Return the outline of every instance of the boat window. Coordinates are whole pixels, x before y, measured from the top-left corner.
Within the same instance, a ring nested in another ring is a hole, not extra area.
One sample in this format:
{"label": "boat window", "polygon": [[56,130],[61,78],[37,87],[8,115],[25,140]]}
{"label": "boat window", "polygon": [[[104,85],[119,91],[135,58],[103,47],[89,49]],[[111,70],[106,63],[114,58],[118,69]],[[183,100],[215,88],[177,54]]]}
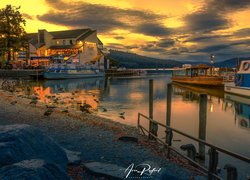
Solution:
{"label": "boat window", "polygon": [[175,75],[178,76],[185,76],[186,74],[185,75],[186,71],[184,70],[179,70],[177,71],[176,71]]}
{"label": "boat window", "polygon": [[199,75],[204,76],[205,74],[205,70],[204,69],[200,69],[199,71]]}

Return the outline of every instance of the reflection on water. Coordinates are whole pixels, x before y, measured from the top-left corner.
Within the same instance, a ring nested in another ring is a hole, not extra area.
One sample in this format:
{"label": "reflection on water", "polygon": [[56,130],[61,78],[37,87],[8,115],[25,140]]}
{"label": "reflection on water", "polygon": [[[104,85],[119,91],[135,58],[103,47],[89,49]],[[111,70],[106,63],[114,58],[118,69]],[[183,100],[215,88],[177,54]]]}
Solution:
{"label": "reflection on water", "polygon": [[235,121],[235,123],[239,126],[237,127],[248,129],[250,128],[250,99],[248,98],[241,97],[236,95],[229,94],[225,94],[225,99],[234,107]]}
{"label": "reflection on water", "polygon": [[[107,117],[115,121],[134,126],[137,126],[137,116],[138,112],[148,115],[148,87],[149,79],[154,79],[154,119],[166,125],[166,86],[170,79],[170,75],[157,75],[140,78],[130,78],[108,79],[101,78],[87,79],[65,80],[41,81],[36,82],[32,81],[19,81],[14,85],[20,95],[24,93],[27,95],[33,94],[38,96],[41,101],[47,104],[55,105],[60,108],[63,108],[79,110],[79,105],[86,103],[92,106],[92,112],[104,117]],[[191,135],[205,140],[216,145],[249,157],[250,153],[250,100],[245,98],[224,94],[223,90],[206,89],[189,86],[185,87],[181,85],[173,85],[172,103],[171,126]],[[199,161],[207,165],[207,149],[181,136],[174,134],[174,146],[179,147],[184,144],[194,143],[200,154],[205,157]],[[202,93],[208,94],[207,107],[207,119],[203,122],[199,122],[199,98]],[[245,175],[250,175],[250,166],[238,164],[238,161],[222,155],[219,163],[223,169],[222,164],[229,163],[237,164],[241,167],[240,172]],[[164,139],[165,134],[165,130],[159,128],[158,135]],[[148,122],[143,121],[144,125],[148,127]],[[121,117],[120,113],[124,113]]]}

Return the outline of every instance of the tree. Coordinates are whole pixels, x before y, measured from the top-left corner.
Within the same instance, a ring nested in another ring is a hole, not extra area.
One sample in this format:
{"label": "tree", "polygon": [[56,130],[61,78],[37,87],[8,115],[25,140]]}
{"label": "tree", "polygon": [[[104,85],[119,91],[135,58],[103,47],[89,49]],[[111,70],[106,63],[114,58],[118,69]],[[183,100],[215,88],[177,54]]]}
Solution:
{"label": "tree", "polygon": [[8,53],[7,54],[7,61],[11,61],[11,53],[13,53],[19,50],[25,42],[27,40],[23,37],[25,37],[26,33],[23,26],[25,26],[26,21],[23,19],[22,15],[19,11],[20,7],[10,6],[12,5],[6,5],[6,7],[1,9],[0,10],[0,46],[2,54]]}

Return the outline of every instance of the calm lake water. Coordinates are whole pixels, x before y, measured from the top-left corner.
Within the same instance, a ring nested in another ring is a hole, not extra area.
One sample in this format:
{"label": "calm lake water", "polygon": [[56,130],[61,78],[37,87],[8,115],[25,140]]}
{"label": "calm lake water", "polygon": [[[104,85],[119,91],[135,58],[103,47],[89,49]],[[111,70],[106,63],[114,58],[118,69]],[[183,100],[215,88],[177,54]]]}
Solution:
{"label": "calm lake water", "polygon": [[[144,77],[131,77],[112,79],[97,78],[93,79],[81,79],[38,81],[34,81],[22,80],[17,83],[16,88],[20,90],[20,94],[37,94],[40,100],[48,104],[52,104],[56,102],[57,106],[63,109],[75,110],[79,110],[79,106],[84,103],[90,104],[93,108],[93,112],[101,116],[106,117],[115,121],[133,126],[137,126],[137,118],[138,112],[148,115],[149,78],[154,80],[154,119],[166,125],[166,103],[167,83],[171,82],[171,74],[159,74],[157,75],[148,75]],[[223,90],[203,89],[188,87],[173,86],[172,105],[171,126],[186,133],[198,138],[202,138],[208,142],[218,146],[243,155],[250,158],[250,99],[224,94]],[[219,154],[219,167],[222,169],[220,175],[225,176],[224,165],[228,163],[237,167],[238,171],[239,179],[246,179],[250,174],[250,165],[222,154]],[[199,122],[199,93],[208,93],[207,112],[207,118],[206,122]],[[199,152],[199,144],[174,133],[173,141],[173,145],[178,148],[184,144],[193,143]],[[199,160],[203,164],[208,165],[208,150],[206,147],[205,152],[205,161]],[[158,136],[164,139],[165,134],[165,130],[159,127]],[[142,124],[148,128],[148,121],[142,119]],[[125,116],[120,116],[121,112]]]}

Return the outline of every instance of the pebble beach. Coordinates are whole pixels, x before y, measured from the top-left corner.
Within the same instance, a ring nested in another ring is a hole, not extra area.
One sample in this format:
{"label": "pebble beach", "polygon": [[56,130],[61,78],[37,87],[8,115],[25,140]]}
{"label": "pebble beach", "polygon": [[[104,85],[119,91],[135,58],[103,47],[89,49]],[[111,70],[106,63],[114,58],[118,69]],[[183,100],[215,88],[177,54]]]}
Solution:
{"label": "pebble beach", "polygon": [[[123,167],[128,167],[131,163],[138,164],[146,162],[151,162],[160,167],[164,167],[166,171],[179,179],[189,179],[197,174],[190,168],[185,161],[174,158],[171,161],[165,158],[165,151],[164,147],[152,141],[148,141],[146,137],[141,135],[135,127],[128,126],[93,114],[79,111],[66,111],[60,108],[54,107],[50,114],[46,116],[45,112],[48,111],[48,106],[42,102],[31,103],[35,96],[21,96],[17,93],[12,91],[0,90],[0,125],[23,124],[34,126],[53,139],[62,147],[71,151],[79,152],[81,161],[77,164],[71,164],[68,168],[68,174],[73,179],[91,179],[92,175],[86,172],[81,165],[82,163],[91,162],[99,162],[113,164]],[[130,136],[138,138],[138,142],[124,142],[117,139],[122,136]]]}

